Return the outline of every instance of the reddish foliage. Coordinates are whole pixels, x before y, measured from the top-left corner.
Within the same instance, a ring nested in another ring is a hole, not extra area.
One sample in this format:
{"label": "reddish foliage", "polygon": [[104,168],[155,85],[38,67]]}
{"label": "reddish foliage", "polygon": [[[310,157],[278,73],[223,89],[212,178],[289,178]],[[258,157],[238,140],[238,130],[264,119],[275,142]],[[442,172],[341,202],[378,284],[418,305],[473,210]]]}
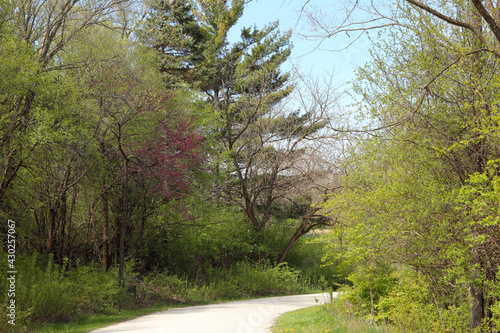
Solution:
{"label": "reddish foliage", "polygon": [[[186,120],[174,113],[168,112],[168,99],[172,96],[171,92],[160,89],[150,89],[142,87],[141,70],[125,72],[116,67],[114,68],[103,68],[101,73],[91,80],[90,85],[96,94],[101,116],[108,125],[116,140],[116,151],[120,151],[122,156],[130,162],[129,172],[146,180],[151,187],[148,195],[160,194],[167,198],[176,198],[182,196],[189,188],[192,172],[197,169],[201,168],[203,157],[202,142],[204,138],[193,130],[193,121]],[[151,133],[143,133],[149,131],[147,123],[168,113],[172,118],[161,121]],[[143,125],[136,129],[137,124]],[[102,132],[107,133],[107,129]]]}
{"label": "reddish foliage", "polygon": [[182,196],[189,188],[192,172],[197,169],[201,169],[201,163],[203,159],[203,152],[201,148],[203,137],[192,130],[192,122],[180,121],[174,124],[164,121],[156,128],[153,140],[143,143],[141,148],[136,151],[135,156],[137,161],[131,171],[156,182],[149,194],[161,193],[165,198],[176,198]]}

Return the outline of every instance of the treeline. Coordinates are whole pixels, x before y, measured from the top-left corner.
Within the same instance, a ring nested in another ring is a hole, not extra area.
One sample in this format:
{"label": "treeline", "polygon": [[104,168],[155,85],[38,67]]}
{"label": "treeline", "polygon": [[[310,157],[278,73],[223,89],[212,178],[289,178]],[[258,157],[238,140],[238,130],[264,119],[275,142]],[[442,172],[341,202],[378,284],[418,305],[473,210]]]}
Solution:
{"label": "treeline", "polygon": [[359,108],[365,112],[363,135],[352,138],[357,142],[346,160],[342,191],[332,196],[324,206],[341,222],[333,230],[342,242],[332,243],[331,259],[343,258],[355,264],[357,269],[348,277],[353,285],[347,289],[341,307],[377,323],[388,323],[392,332],[497,332],[500,327],[500,286],[498,278],[500,259],[500,215],[499,66],[500,21],[498,4],[490,1],[393,1],[388,11],[371,3],[356,2],[357,9],[375,12],[378,28],[365,25],[359,30],[386,28],[374,42],[371,61],[359,70],[355,88],[364,97]]}
{"label": "treeline", "polygon": [[[243,14],[244,1],[153,1],[146,4],[125,0],[82,1],[70,0],[1,0],[0,6],[0,195],[2,244],[6,246],[8,219],[16,222],[16,257],[21,268],[18,282],[26,302],[19,316],[21,322],[58,320],[69,316],[43,316],[39,309],[49,287],[62,289],[67,277],[83,285],[87,273],[90,281],[111,285],[108,278],[117,274],[117,285],[133,288],[149,274],[167,272],[195,281],[204,281],[214,270],[263,264],[271,275],[274,266],[283,263],[295,243],[312,229],[329,225],[331,221],[310,204],[333,189],[336,171],[325,154],[317,149],[318,144],[331,139],[327,131],[334,94],[320,102],[315,98],[302,97],[291,112],[289,103],[298,79],[280,69],[291,53],[290,33],[281,33],[276,22],[261,28],[243,28],[237,41],[228,41],[228,32]],[[114,298],[95,302],[111,305],[119,302]],[[100,270],[109,272],[99,278],[91,275]],[[56,301],[50,309],[64,309]],[[83,312],[98,311],[89,306]]]}

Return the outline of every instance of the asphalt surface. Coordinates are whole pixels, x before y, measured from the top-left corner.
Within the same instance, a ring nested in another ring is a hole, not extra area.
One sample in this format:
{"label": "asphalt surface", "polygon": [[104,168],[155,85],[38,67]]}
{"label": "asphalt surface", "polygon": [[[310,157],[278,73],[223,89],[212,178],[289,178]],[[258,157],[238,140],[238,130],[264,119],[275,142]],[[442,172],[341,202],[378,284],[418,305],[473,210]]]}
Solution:
{"label": "asphalt surface", "polygon": [[329,298],[329,294],[311,294],[303,295],[276,297],[232,302],[167,310],[148,315],[93,331],[90,333],[120,332],[149,333],[269,333],[270,329],[277,317],[283,313],[327,302]]}

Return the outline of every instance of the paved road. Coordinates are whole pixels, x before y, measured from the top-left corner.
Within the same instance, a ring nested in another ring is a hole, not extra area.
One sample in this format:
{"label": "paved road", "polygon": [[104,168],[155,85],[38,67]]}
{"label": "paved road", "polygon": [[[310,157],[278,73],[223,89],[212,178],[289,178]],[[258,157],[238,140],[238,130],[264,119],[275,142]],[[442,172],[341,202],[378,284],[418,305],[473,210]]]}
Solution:
{"label": "paved road", "polygon": [[274,320],[283,313],[326,302],[329,298],[329,294],[310,294],[304,295],[277,297],[240,301],[167,310],[148,315],[93,331],[90,333],[120,332],[149,333],[269,333]]}

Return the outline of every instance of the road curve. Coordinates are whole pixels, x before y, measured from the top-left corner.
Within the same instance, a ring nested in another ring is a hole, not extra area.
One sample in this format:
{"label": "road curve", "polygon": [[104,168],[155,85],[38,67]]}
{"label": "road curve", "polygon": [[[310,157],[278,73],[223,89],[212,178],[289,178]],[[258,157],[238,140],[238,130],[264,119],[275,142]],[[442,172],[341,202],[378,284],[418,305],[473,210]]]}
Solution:
{"label": "road curve", "polygon": [[302,295],[277,297],[240,301],[167,310],[148,315],[93,331],[90,333],[120,332],[149,333],[269,333],[274,320],[283,313],[327,302],[330,296],[326,294],[309,294]]}

